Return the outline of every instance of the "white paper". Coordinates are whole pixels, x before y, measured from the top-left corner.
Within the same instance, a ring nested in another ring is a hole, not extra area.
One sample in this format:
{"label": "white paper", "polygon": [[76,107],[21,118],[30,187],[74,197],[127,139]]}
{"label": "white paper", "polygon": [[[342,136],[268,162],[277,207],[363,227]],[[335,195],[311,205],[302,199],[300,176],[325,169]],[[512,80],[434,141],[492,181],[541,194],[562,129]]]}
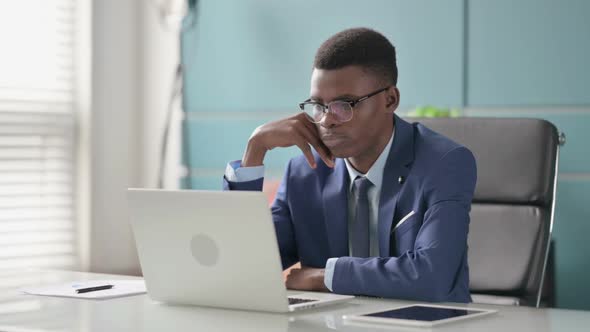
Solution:
{"label": "white paper", "polygon": [[[33,295],[65,297],[91,299],[108,299],[146,293],[145,283],[143,279],[135,280],[102,280],[78,281],[62,284],[33,287],[26,287],[19,289],[22,293]],[[76,293],[76,289],[101,286],[103,285],[113,285],[114,287],[110,289],[89,292],[80,294]]]}

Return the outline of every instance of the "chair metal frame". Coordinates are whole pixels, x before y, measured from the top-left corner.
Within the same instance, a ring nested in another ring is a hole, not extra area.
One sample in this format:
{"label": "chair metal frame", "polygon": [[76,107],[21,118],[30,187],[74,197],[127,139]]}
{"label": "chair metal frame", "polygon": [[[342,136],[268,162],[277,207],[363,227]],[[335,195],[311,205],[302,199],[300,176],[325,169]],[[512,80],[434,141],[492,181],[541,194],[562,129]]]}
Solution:
{"label": "chair metal frame", "polygon": [[545,252],[543,265],[539,287],[537,293],[537,297],[535,305],[536,308],[539,308],[541,303],[543,289],[545,278],[548,262],[555,217],[556,204],[557,198],[557,189],[559,166],[559,160],[560,146],[563,146],[566,142],[566,138],[564,133],[559,133],[558,139],[558,143],[556,147],[556,153],[553,186],[552,202],[550,220],[549,232],[547,242],[547,246]]}

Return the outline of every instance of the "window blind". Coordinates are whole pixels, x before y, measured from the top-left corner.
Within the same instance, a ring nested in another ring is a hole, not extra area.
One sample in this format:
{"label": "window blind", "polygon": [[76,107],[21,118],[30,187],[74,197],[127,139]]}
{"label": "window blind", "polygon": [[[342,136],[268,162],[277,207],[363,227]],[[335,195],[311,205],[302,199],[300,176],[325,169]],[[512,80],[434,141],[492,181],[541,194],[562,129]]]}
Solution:
{"label": "window blind", "polygon": [[76,80],[75,43],[76,4],[74,0],[0,0],[0,224],[0,269],[41,268],[67,268],[76,266],[78,258],[76,225],[75,221],[76,141],[75,84]]}

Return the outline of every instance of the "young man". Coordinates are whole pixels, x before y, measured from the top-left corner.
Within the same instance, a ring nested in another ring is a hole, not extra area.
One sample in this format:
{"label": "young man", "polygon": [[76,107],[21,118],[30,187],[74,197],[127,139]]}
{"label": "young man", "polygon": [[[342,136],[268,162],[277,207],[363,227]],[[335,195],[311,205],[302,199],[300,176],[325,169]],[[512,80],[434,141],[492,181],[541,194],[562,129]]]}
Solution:
{"label": "young man", "polygon": [[470,302],[469,275],[467,263],[467,239],[470,208],[476,181],[476,165],[472,152],[419,124],[410,124],[393,114],[399,105],[395,48],[384,36],[370,29],[357,28],[343,31],[333,36],[321,45],[316,54],[311,79],[310,98],[299,105],[303,112],[291,117],[262,125],[252,133],[241,161],[230,162],[227,169],[224,184],[225,190],[261,190],[263,182],[263,162],[266,151],[278,147],[298,146],[304,154],[290,161],[272,207],[272,211],[283,267],[287,268],[298,261],[302,268],[291,270],[286,282],[288,288],[313,291],[328,290],[336,293],[431,301]]}

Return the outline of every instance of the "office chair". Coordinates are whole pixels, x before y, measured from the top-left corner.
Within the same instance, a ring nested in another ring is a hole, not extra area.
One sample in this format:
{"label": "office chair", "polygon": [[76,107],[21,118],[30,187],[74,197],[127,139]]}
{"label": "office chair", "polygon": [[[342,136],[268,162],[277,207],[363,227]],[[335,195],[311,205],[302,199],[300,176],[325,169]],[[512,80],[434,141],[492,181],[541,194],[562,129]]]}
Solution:
{"label": "office chair", "polygon": [[475,303],[536,306],[551,306],[554,300],[553,288],[551,236],[554,222],[559,153],[559,146],[565,143],[565,136],[559,134],[555,126],[548,121],[535,119],[465,117],[461,118],[411,118],[411,122],[419,122],[431,129],[446,136],[470,149],[476,157],[478,175],[471,213],[471,220],[468,241],[468,261],[470,272],[470,289]]}

